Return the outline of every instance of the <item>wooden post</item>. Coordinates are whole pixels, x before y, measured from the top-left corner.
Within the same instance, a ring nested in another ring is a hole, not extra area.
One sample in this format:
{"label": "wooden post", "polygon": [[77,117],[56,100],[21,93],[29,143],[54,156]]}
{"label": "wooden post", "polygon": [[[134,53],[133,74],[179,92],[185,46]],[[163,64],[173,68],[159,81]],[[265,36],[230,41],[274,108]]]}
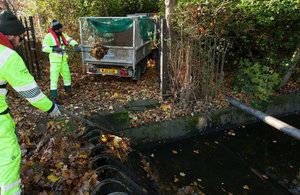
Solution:
{"label": "wooden post", "polygon": [[166,19],[161,19],[161,26],[160,45],[160,82],[161,96],[163,100],[166,94],[167,70],[167,32],[167,28]]}
{"label": "wooden post", "polygon": [[275,118],[262,112],[247,106],[230,97],[226,96],[226,98],[232,105],[237,107],[242,110],[262,120],[266,123],[283,132],[299,140],[300,140],[300,130],[294,127]]}

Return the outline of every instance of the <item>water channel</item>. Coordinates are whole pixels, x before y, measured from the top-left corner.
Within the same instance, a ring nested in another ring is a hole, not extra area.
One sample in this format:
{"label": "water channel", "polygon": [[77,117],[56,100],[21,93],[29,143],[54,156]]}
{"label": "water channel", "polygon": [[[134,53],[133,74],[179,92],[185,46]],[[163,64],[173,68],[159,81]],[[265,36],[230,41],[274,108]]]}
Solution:
{"label": "water channel", "polygon": [[[165,194],[174,194],[178,193],[179,189],[188,186],[199,189],[206,194],[300,194],[300,141],[282,133],[270,126],[262,122],[257,123],[206,135],[199,136],[186,139],[152,145],[143,146],[140,150],[149,158],[156,176]],[[293,114],[279,119],[297,128],[300,128],[300,114]],[[189,194],[187,188],[185,193]],[[184,190],[180,192],[184,195]]]}

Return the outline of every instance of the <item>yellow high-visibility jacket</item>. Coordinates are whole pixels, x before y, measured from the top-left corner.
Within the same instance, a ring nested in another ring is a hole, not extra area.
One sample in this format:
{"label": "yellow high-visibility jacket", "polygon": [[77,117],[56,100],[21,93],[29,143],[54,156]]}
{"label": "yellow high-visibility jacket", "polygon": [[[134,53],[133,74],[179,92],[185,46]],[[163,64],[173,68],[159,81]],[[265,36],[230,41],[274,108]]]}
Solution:
{"label": "yellow high-visibility jacket", "polygon": [[8,107],[6,103],[6,98],[7,90],[4,86],[8,83],[21,95],[25,98],[34,106],[44,111],[49,111],[53,104],[43,93],[35,81],[33,77],[29,72],[22,59],[18,54],[18,53],[11,49],[7,47],[0,44],[0,113],[4,112]]}

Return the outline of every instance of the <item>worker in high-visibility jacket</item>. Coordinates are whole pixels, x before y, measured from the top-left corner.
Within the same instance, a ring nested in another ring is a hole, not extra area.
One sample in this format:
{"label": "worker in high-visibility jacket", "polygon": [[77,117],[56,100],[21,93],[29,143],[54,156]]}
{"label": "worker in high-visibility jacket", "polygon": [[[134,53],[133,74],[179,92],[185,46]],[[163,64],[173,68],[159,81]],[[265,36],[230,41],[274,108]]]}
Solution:
{"label": "worker in high-visibility jacket", "polygon": [[25,30],[23,26],[16,16],[6,11],[0,13],[0,189],[1,195],[21,194],[20,182],[21,184],[20,175],[21,152],[15,132],[15,125],[9,113],[8,105],[6,103],[6,96],[8,91],[5,86],[9,84],[22,96],[28,100],[32,105],[48,113],[52,117],[61,115],[58,106],[50,101],[42,92],[26,67],[22,59],[14,49],[15,47],[19,46],[23,38]]}
{"label": "worker in high-visibility jacket", "polygon": [[55,102],[57,102],[57,89],[59,74],[61,74],[63,78],[64,87],[66,96],[69,96],[71,92],[71,77],[67,59],[67,54],[64,50],[66,46],[71,45],[75,47],[75,52],[80,52],[81,50],[78,44],[75,40],[63,33],[63,25],[54,19],[52,22],[52,28],[48,29],[49,33],[46,36],[43,42],[42,47],[43,52],[49,53],[50,65],[50,89],[51,99]]}

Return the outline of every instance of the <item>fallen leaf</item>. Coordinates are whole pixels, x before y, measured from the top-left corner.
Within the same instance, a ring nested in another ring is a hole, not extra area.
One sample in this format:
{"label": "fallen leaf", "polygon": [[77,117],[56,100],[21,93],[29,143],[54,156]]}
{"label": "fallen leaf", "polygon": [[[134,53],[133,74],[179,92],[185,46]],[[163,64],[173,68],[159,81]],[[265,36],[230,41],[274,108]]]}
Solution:
{"label": "fallen leaf", "polygon": [[52,174],[47,177],[50,181],[54,183],[55,182],[61,178],[56,176]]}
{"label": "fallen leaf", "polygon": [[55,164],[56,167],[60,169],[64,163],[62,162],[58,162],[60,163]]}
{"label": "fallen leaf", "polygon": [[168,111],[166,110],[171,109],[171,105],[161,105],[161,109],[164,111]]}
{"label": "fallen leaf", "polygon": [[178,154],[179,153],[175,150],[172,150],[173,155],[174,154]]}
{"label": "fallen leaf", "polygon": [[29,161],[25,164],[28,166],[33,166],[35,163],[33,161]]}
{"label": "fallen leaf", "polygon": [[87,158],[87,155],[85,154],[80,154],[79,158]]}
{"label": "fallen leaf", "polygon": [[118,93],[114,93],[114,98],[118,98],[119,96],[119,94]]}

